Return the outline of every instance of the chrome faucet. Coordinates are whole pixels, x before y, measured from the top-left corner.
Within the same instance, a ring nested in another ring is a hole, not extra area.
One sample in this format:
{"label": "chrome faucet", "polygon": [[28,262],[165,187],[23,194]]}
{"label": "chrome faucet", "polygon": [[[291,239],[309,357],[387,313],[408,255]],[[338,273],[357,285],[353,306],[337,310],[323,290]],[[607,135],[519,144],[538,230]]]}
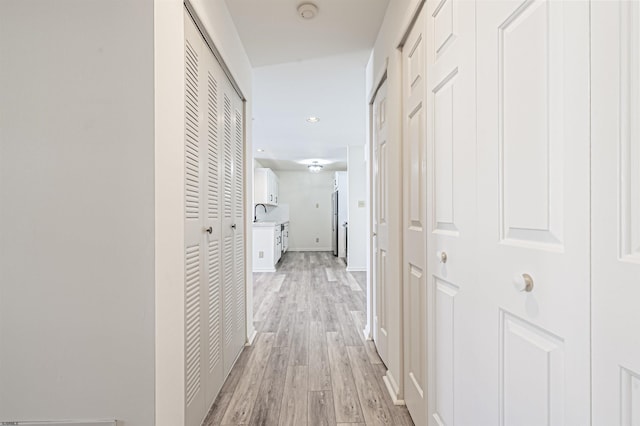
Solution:
{"label": "chrome faucet", "polygon": [[266,215],[267,211],[265,204],[256,204],[254,208],[254,223],[257,222],[257,208],[258,206],[262,206],[264,209]]}

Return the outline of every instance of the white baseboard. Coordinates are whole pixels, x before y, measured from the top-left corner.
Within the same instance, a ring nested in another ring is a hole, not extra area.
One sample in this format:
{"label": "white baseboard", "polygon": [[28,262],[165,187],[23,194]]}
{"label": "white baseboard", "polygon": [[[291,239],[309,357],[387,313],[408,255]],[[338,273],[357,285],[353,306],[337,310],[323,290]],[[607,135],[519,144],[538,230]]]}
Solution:
{"label": "white baseboard", "polygon": [[16,421],[4,422],[2,419],[0,424],[4,425],[29,426],[117,426],[122,425],[122,421],[114,420],[86,420],[44,421]]}
{"label": "white baseboard", "polygon": [[255,268],[254,266],[253,271],[254,272],[276,272],[276,271],[275,267],[269,268]]}
{"label": "white baseboard", "polygon": [[406,405],[404,400],[398,399],[399,392],[399,388],[397,384],[390,371],[387,369],[386,375],[382,377],[394,405]]}
{"label": "white baseboard", "polygon": [[374,340],[373,339],[368,323],[364,330],[362,330],[365,340],[370,341]]}
{"label": "white baseboard", "polygon": [[367,271],[366,267],[355,267],[347,266],[346,271],[349,272],[365,272]]}
{"label": "white baseboard", "polygon": [[332,252],[331,248],[322,247],[306,248],[295,248],[289,247],[288,251],[299,252]]}
{"label": "white baseboard", "polygon": [[245,342],[245,346],[251,346],[255,340],[255,339],[257,335],[257,331],[256,329],[252,327],[252,331],[249,332],[250,335],[249,336],[246,343]]}

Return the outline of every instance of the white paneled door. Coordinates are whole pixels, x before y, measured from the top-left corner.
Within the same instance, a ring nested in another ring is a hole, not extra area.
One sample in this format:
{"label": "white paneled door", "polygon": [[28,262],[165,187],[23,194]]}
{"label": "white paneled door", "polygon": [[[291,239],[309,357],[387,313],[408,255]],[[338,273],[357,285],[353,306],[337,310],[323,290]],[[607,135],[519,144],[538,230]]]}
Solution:
{"label": "white paneled door", "polygon": [[245,304],[243,206],[244,191],[243,172],[244,145],[243,104],[187,12],[185,12],[185,388],[187,426],[200,426],[245,342]]}
{"label": "white paneled door", "polygon": [[404,212],[403,223],[404,246],[403,257],[404,365],[404,399],[415,424],[426,425],[427,409],[427,286],[428,278],[426,253],[427,243],[427,223],[426,162],[425,53],[424,8],[420,13],[410,32],[402,50],[403,153],[404,174],[403,181]]}
{"label": "white paneled door", "polygon": [[592,3],[592,163],[592,317],[593,425],[640,426],[640,310],[637,305],[640,300],[640,126],[638,118],[640,114],[640,6],[639,2],[612,1]]}
{"label": "white paneled door", "polygon": [[374,234],[372,239],[374,256],[372,266],[374,285],[374,301],[375,305],[374,320],[374,339],[378,353],[384,362],[388,364],[388,346],[387,313],[390,309],[389,304],[391,298],[387,295],[390,278],[388,265],[389,243],[389,237],[388,214],[389,210],[387,193],[388,187],[387,171],[388,167],[388,138],[387,101],[387,85],[386,80],[377,91],[373,106],[373,202],[374,207],[373,216],[373,224]]}
{"label": "white paneled door", "polygon": [[476,420],[475,377],[477,366],[471,355],[477,331],[472,312],[479,300],[475,292],[477,266],[475,253],[476,195],[475,57],[475,2],[446,0],[426,3],[427,120],[427,158],[429,207],[427,211],[428,247],[428,307],[429,411],[428,425],[480,425]]}
{"label": "white paneled door", "polygon": [[469,314],[475,323],[474,352],[463,354],[477,364],[473,381],[468,382],[476,399],[472,424],[517,426],[538,425],[590,425],[590,288],[589,157],[590,153],[589,114],[589,2],[528,0],[524,1],[477,1],[477,26],[478,230],[478,278],[474,286],[477,305]]}

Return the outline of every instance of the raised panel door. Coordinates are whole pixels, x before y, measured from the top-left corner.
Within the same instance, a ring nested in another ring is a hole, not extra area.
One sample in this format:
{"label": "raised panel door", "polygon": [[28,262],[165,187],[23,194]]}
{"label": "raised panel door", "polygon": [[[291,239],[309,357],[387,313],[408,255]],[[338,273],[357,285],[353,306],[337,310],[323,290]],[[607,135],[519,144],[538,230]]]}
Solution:
{"label": "raised panel door", "polygon": [[426,3],[426,78],[428,201],[427,219],[428,253],[427,269],[430,273],[428,278],[429,394],[429,425],[475,425],[476,395],[473,391],[476,368],[475,360],[470,355],[477,332],[472,311],[478,299],[472,290],[476,282],[476,161],[475,84],[476,72],[475,39],[475,1],[444,0]]}
{"label": "raised panel door", "polygon": [[404,173],[403,184],[404,212],[403,225],[404,245],[402,266],[403,270],[404,356],[404,399],[415,424],[424,426],[427,421],[427,285],[428,281],[427,260],[427,196],[426,192],[427,180],[427,172],[425,84],[426,76],[425,57],[426,56],[424,7],[414,24],[402,49],[402,62],[403,84],[402,91],[403,113],[403,167]]}
{"label": "raised panel door", "polygon": [[476,395],[474,424],[523,425],[590,425],[590,297],[589,250],[590,243],[589,200],[589,4],[585,2],[532,0],[522,2],[500,1],[477,1],[477,120],[478,280],[469,290],[477,301],[471,312],[476,329],[472,354],[476,367],[473,382],[468,390]]}
{"label": "raised panel door", "polygon": [[640,110],[640,6],[639,2],[612,1],[592,3],[591,64],[592,107],[591,112],[592,134],[591,193],[592,231],[592,367],[593,375],[592,412],[594,425],[608,424],[626,426],[640,425],[640,340],[637,336],[640,328],[640,311],[637,306],[640,295],[640,128],[638,121]]}
{"label": "raised panel door", "polygon": [[[388,174],[388,120],[386,107],[387,103],[387,83],[385,80],[377,91],[373,107],[373,120],[374,124],[373,141],[373,188],[372,192],[374,200],[373,219],[373,263],[372,267],[374,286],[374,339],[378,353],[383,361],[388,363],[388,344],[387,313],[390,308],[388,304],[391,299],[388,295],[390,278],[390,272],[387,264],[389,248],[388,241],[388,198],[386,192],[388,188],[387,178]],[[338,173],[336,173],[336,188],[337,186]]]}

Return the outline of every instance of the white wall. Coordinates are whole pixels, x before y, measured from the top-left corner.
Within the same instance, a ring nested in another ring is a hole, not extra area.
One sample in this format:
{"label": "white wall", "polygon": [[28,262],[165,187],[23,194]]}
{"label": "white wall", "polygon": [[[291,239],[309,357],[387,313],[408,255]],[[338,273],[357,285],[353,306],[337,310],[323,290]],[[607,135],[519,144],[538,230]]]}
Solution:
{"label": "white wall", "polygon": [[39,419],[119,418],[125,426],[148,426],[154,424],[154,112],[153,2],[61,0],[54,2],[23,0],[0,1],[0,197],[0,420]]}
{"label": "white wall", "polygon": [[185,421],[184,370],[185,357],[184,344],[184,275],[183,249],[184,243],[184,211],[183,207],[184,193],[184,97],[184,6],[179,0],[156,1],[154,21],[155,61],[155,150],[156,178],[155,182],[156,254],[156,371],[155,382],[156,404],[156,426],[182,425]]}
{"label": "white wall", "polygon": [[[183,106],[184,94],[183,3],[179,0],[93,2],[64,0],[53,3],[18,0],[0,2],[0,90],[2,97],[0,120],[0,238],[0,420],[26,418],[119,418],[124,426],[177,425],[184,423],[183,276],[182,254],[183,238]],[[195,4],[247,99],[247,115],[251,117],[251,69],[223,0]],[[251,126],[247,126],[247,152],[251,152]],[[249,177],[246,192],[252,193]]]}
{"label": "white wall", "polygon": [[348,201],[349,205],[348,212],[348,250],[349,254],[347,271],[366,271],[367,262],[366,255],[367,236],[368,232],[367,227],[367,209],[368,203],[366,199],[366,181],[367,179],[364,146],[348,146]]}
{"label": "white wall", "polygon": [[[305,171],[277,171],[280,181],[279,192],[281,203],[289,205],[289,218],[290,222],[289,235],[289,251],[331,251],[331,216],[332,212],[331,201],[331,194],[333,190],[333,172],[312,173]],[[315,242],[317,237],[320,242]]]}
{"label": "white wall", "polygon": [[[184,175],[184,47],[184,8],[182,0],[155,0],[155,106],[156,120],[155,124],[156,198],[156,322],[156,426],[178,426],[184,423],[184,290],[183,286],[184,274],[183,256],[184,232],[183,210],[184,190],[182,183]],[[246,237],[247,254],[252,252],[251,225],[253,218],[252,192],[253,170],[251,139],[251,126],[252,72],[250,64],[232,21],[224,0],[197,1],[191,2],[246,98],[245,113],[247,119],[245,123],[246,141],[245,147]],[[247,306],[252,306],[252,259],[249,255],[246,262],[247,270]],[[254,334],[252,309],[247,309],[247,335],[250,340]]]}

